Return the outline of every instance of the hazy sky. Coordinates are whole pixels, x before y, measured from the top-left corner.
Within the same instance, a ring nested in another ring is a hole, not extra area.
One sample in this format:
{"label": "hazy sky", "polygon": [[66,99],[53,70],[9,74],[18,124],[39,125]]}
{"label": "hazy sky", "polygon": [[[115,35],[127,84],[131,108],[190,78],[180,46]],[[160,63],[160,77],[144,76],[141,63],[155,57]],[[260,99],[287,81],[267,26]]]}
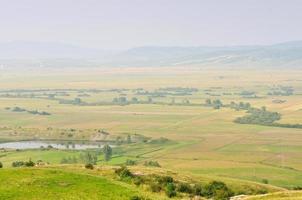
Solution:
{"label": "hazy sky", "polygon": [[292,40],[302,40],[302,0],[0,0],[0,42],[5,42],[17,40],[30,41],[64,42],[88,47],[107,48],[126,48],[144,45],[179,45],[183,46],[192,45],[229,45],[252,44],[269,44]]}

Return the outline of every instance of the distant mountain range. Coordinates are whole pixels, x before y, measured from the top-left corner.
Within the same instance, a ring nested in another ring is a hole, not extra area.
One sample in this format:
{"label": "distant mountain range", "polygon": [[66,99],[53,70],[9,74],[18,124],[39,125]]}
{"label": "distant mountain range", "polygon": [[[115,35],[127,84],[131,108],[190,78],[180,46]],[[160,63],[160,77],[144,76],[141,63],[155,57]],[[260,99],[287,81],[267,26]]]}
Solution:
{"label": "distant mountain range", "polygon": [[217,67],[221,66],[226,67],[272,67],[276,68],[289,67],[302,69],[302,41],[294,41],[290,42],[272,45],[260,46],[237,46],[215,47],[170,47],[150,46],[140,47],[118,52],[110,52],[102,50],[89,48],[84,48],[72,45],[56,43],[15,42],[0,44],[0,67],[24,67],[28,66],[35,67],[80,67],[117,66],[121,67],[134,66],[153,66],[157,67],[162,66],[198,66]]}

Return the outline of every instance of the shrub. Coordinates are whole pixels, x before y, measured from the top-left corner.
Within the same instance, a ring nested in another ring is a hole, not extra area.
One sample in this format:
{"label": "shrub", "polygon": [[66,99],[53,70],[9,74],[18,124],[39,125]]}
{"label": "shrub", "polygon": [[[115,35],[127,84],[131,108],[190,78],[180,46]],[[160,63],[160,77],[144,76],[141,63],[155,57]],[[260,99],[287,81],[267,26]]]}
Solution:
{"label": "shrub", "polygon": [[136,195],[134,196],[133,196],[129,199],[132,200],[142,200],[142,198]]}
{"label": "shrub", "polygon": [[194,194],[198,196],[202,196],[202,191],[203,193],[202,186],[198,184],[196,184],[195,186],[194,184],[193,190]]}
{"label": "shrub", "polygon": [[302,187],[300,186],[297,186],[293,187],[293,190],[302,190]]}
{"label": "shrub", "polygon": [[176,188],[174,184],[172,183],[168,183],[166,187],[166,195],[170,198],[176,196],[176,193],[175,188]]}
{"label": "shrub", "polygon": [[27,167],[31,167],[35,166],[35,163],[33,161],[29,160],[30,161],[25,162],[25,166]]}
{"label": "shrub", "polygon": [[262,183],[267,184],[270,182],[266,179],[262,179]]}
{"label": "shrub", "polygon": [[1,161],[0,164],[0,168],[3,168],[3,165]]}
{"label": "shrub", "polygon": [[144,165],[146,166],[157,167],[161,167],[160,164],[156,161],[145,161]]}
{"label": "shrub", "polygon": [[225,183],[218,181],[214,181],[205,186],[203,194],[203,196],[207,196],[206,197],[215,199],[220,200],[225,200],[229,199],[229,197],[233,196],[233,192],[227,187]]}
{"label": "shrub", "polygon": [[93,164],[89,163],[87,163],[86,165],[85,163],[85,168],[88,169],[89,169],[93,170],[94,168]]}
{"label": "shrub", "polygon": [[128,170],[130,169],[128,169],[124,166],[123,166],[120,168],[115,170],[116,175],[117,174],[122,178],[129,178],[133,177],[133,174]]}
{"label": "shrub", "polygon": [[127,159],[125,164],[129,166],[131,166],[136,165],[136,161],[128,159]]}
{"label": "shrub", "polygon": [[190,184],[186,183],[180,183],[177,188],[178,193],[179,192],[191,194],[193,191],[192,186],[191,188]]}
{"label": "shrub", "polygon": [[173,183],[174,181],[172,177],[168,176],[163,176],[156,178],[158,179],[158,183],[160,183],[162,185],[167,185],[169,183]]}
{"label": "shrub", "polygon": [[21,167],[25,165],[26,164],[22,161],[15,161],[12,163],[12,167]]}

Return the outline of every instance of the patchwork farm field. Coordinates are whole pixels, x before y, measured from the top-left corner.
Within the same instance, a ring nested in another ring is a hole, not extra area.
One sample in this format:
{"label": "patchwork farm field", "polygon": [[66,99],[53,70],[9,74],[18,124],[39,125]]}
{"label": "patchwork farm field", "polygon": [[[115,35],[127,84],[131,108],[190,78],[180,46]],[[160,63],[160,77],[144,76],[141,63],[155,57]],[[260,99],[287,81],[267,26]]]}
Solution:
{"label": "patchwork farm field", "polygon": [[[230,106],[232,101],[238,106],[240,102],[249,103],[251,107],[259,109],[265,106],[265,111],[278,112],[282,118],[275,121],[281,124],[302,124],[302,73],[298,71],[232,71],[185,69],[172,70],[163,68],[160,73],[155,69],[126,69],[111,70],[103,69],[89,72],[73,71],[53,71],[43,76],[37,72],[25,72],[21,75],[13,75],[8,72],[0,75],[0,140],[5,141],[36,140],[76,141],[105,141],[114,143],[112,160],[106,162],[99,156],[97,165],[119,165],[125,163],[128,159],[135,160],[140,167],[145,161],[156,160],[162,168],[179,173],[184,173],[196,178],[222,179],[227,182],[248,181],[290,189],[302,186],[302,129],[263,124],[234,123],[235,119],[248,115],[245,109],[234,109]],[[63,158],[77,156],[83,152],[79,150],[16,150],[4,149],[0,151],[0,161],[4,164],[4,168],[11,168],[11,162],[18,160],[41,160],[56,165],[60,164]],[[209,105],[204,102],[218,100],[222,103],[217,109],[215,102]],[[131,144],[124,143],[128,135],[134,140]],[[107,133],[106,137],[99,134],[101,130]],[[44,173],[44,171],[37,171],[34,173]]]}

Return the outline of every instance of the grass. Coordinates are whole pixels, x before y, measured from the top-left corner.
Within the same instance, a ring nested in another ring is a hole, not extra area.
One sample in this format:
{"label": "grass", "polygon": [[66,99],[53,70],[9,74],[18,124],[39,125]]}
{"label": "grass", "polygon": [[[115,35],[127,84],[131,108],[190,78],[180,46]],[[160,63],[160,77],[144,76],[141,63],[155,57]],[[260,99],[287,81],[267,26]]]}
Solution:
{"label": "grass", "polygon": [[[73,127],[77,130],[70,139],[85,139],[90,140],[96,129],[104,129],[110,133],[109,139],[114,139],[118,135],[124,137],[128,134],[140,134],[151,138],[167,137],[172,143],[161,145],[142,145],[124,146],[123,152],[115,155],[108,165],[115,165],[124,163],[126,159],[137,160],[141,163],[148,159],[159,161],[163,168],[189,173],[195,176],[205,175],[222,178],[230,178],[260,182],[265,178],[273,185],[289,188],[296,186],[301,186],[302,166],[301,153],[302,137],[302,130],[254,125],[234,124],[233,120],[237,117],[245,115],[245,112],[223,108],[219,110],[198,106],[141,105],[115,106],[79,106],[60,104],[55,101],[43,99],[8,98],[0,98],[0,138],[4,140],[13,139],[46,138],[65,139],[69,129]],[[302,89],[300,79],[302,71],[269,71],[269,73],[254,71],[231,71],[188,69],[173,69],[161,68],[160,70],[136,69],[118,69],[114,70],[100,69],[89,72],[69,71],[51,72],[46,75],[39,73],[25,73],[20,75],[4,73],[0,82],[0,88],[4,89],[27,88],[35,89],[40,88],[72,88],[76,89],[85,88],[128,88],[132,89],[142,87],[148,90],[164,87],[197,87],[200,91],[190,96],[174,96],[176,102],[181,102],[185,97],[194,103],[203,103],[207,97],[213,99],[219,98],[224,102],[237,101],[249,102],[256,107],[266,106],[268,110],[277,111],[283,115],[281,123],[301,123],[301,97]],[[47,152],[24,151],[11,153],[5,157],[0,157],[0,161],[6,165],[15,160],[32,158],[57,163],[65,156],[76,154],[75,152]],[[295,96],[266,96],[270,88],[278,85],[289,85],[295,88]],[[90,97],[81,98],[87,102],[110,101],[121,94],[114,92],[89,93]],[[52,113],[52,116],[36,116],[24,113],[14,113],[3,108],[18,106],[33,110],[37,109]],[[237,94],[244,90],[255,91],[260,98],[248,99]],[[70,96],[63,98],[70,99],[77,97],[78,92],[70,92]],[[153,99],[170,102],[172,96]],[[275,99],[287,100],[282,104],[271,103]],[[221,96],[210,96],[206,94],[206,89]],[[130,91],[126,92],[129,98],[135,95]],[[224,92],[233,93],[230,95],[223,95]],[[146,100],[146,96],[137,96]],[[48,127],[54,128],[49,132]],[[63,136],[60,132],[67,132]],[[100,165],[102,160],[100,156]]]}
{"label": "grass", "polygon": [[154,195],[143,192],[134,187],[109,180],[103,177],[77,173],[68,172],[54,169],[2,169],[0,172],[0,199],[12,200],[35,199],[40,199],[51,200],[55,199],[74,200],[91,200],[96,199],[113,200],[115,199],[128,200],[133,196],[143,196],[152,199],[163,199],[165,198],[158,195]]}
{"label": "grass", "polygon": [[244,198],[247,200],[293,200],[293,199],[297,200],[301,200],[302,198],[302,192],[300,191],[292,191],[290,192],[282,192],[274,193],[266,195],[261,195],[252,197]]}

